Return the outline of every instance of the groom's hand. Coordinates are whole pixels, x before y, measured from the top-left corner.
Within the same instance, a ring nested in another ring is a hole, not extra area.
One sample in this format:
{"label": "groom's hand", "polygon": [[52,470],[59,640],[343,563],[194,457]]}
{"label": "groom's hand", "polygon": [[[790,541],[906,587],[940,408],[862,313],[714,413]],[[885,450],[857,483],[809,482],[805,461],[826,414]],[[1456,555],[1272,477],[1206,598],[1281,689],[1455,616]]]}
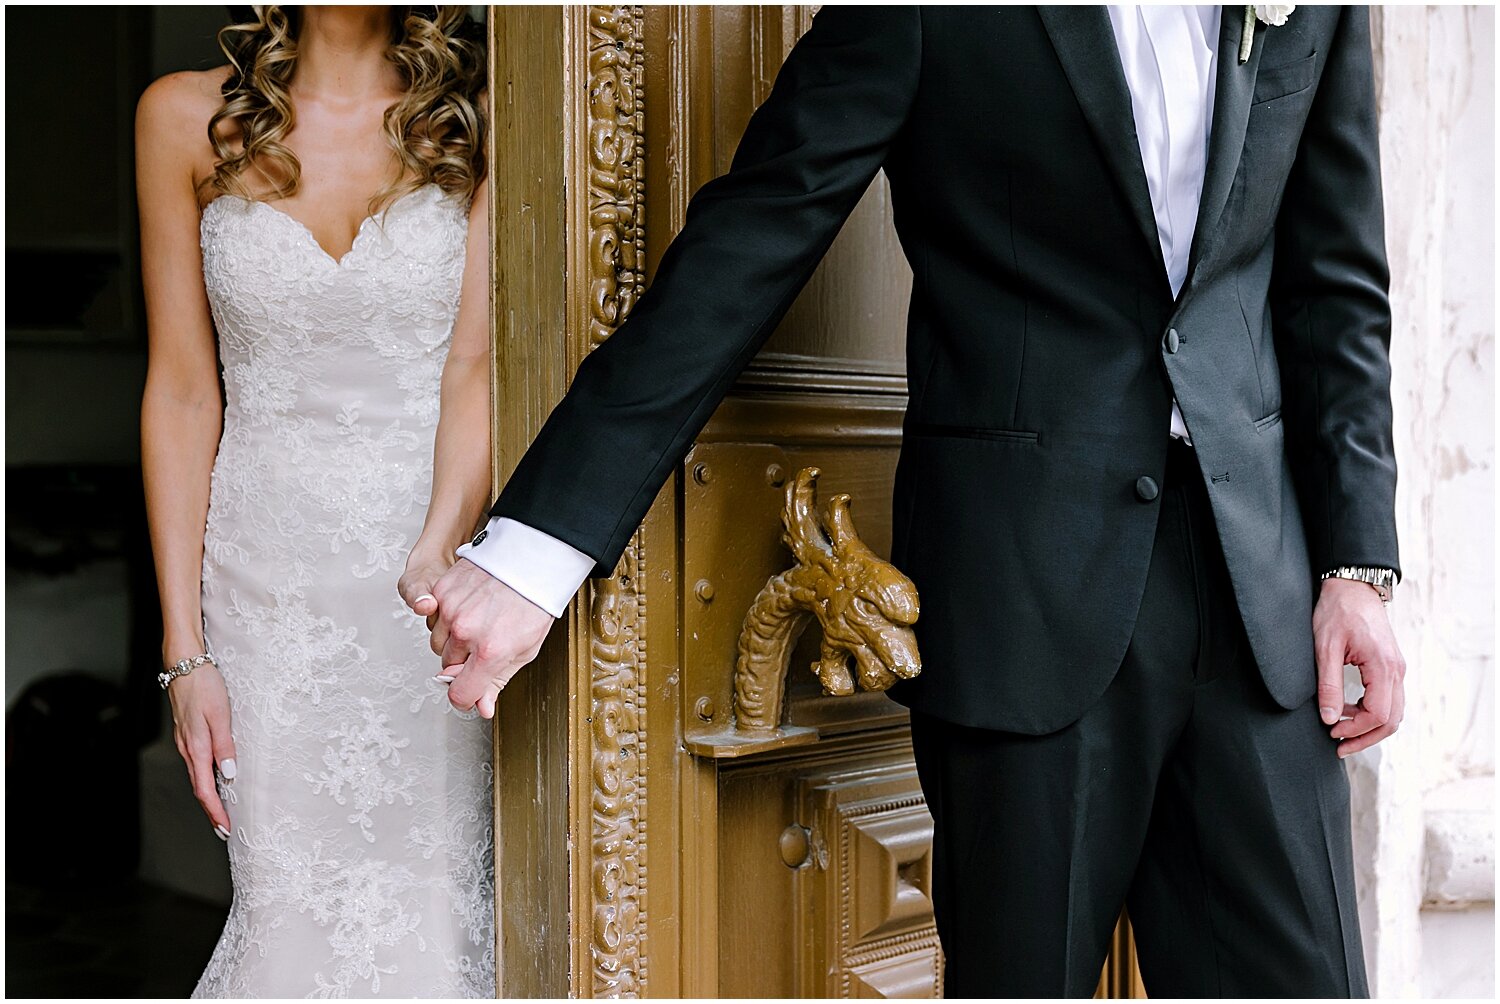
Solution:
{"label": "groom's hand", "polygon": [[461,711],[477,707],[482,717],[493,718],[499,693],[520,669],[535,658],[553,622],[552,616],[470,561],[461,558],[431,587],[438,606],[430,640],[433,651],[441,656],[444,675],[451,677],[448,700]]}
{"label": "groom's hand", "polygon": [[[1395,732],[1404,716],[1404,677],[1406,666],[1390,625],[1385,606],[1376,590],[1364,582],[1334,578],[1324,580],[1312,619],[1318,672],[1318,702],[1324,723],[1338,742],[1337,753],[1342,758],[1374,745]],[[1344,703],[1344,666],[1348,664],[1358,667],[1365,692],[1356,705]]]}

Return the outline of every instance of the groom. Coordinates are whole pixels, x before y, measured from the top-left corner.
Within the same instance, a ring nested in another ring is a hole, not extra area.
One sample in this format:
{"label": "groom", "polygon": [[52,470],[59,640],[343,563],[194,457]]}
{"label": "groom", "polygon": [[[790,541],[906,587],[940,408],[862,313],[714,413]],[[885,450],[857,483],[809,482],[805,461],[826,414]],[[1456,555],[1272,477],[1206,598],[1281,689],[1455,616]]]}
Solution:
{"label": "groom", "polygon": [[[633,316],[587,360],[493,508],[491,522],[434,589],[440,609],[432,641],[450,670],[452,703],[486,712],[587,575],[606,575],[696,434],[786,310],[877,171],[888,174],[899,235],[913,270],[906,433],[895,485],[893,560],[920,588],[925,673],[892,693],[910,708],[917,767],[936,824],[934,898],[951,996],[1091,994],[1117,913],[1128,902],[1146,986],[1153,996],[1358,996],[1368,993],[1357,931],[1344,757],[1392,734],[1401,718],[1403,664],[1382,606],[1398,574],[1388,353],[1389,317],[1368,15],[1362,7],[1261,8],[1266,21],[1233,7],[824,8],[748,126],[729,173],[702,188]],[[1344,705],[1344,663],[1360,668],[1363,699]]]}

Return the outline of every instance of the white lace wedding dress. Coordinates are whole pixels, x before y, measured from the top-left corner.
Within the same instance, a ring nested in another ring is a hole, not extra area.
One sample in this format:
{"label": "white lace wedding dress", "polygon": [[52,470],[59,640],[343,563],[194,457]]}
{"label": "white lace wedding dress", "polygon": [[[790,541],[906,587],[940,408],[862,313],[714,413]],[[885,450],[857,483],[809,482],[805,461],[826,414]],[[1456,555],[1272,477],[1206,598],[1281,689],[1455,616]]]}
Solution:
{"label": "white lace wedding dress", "polygon": [[399,199],[382,217],[365,220],[351,250],[336,262],[301,223],[271,205],[223,195],[204,208],[201,231],[204,277],[218,335],[226,396],[225,425],[213,474],[203,567],[205,637],[229,687],[238,770],[236,780],[219,783],[233,824],[229,852],[235,894],[226,926],[194,997],[494,996],[490,733],[488,723],[449,706],[424,623],[403,605],[394,588],[429,501],[440,379],[459,299],[467,223],[465,207],[431,184]]}

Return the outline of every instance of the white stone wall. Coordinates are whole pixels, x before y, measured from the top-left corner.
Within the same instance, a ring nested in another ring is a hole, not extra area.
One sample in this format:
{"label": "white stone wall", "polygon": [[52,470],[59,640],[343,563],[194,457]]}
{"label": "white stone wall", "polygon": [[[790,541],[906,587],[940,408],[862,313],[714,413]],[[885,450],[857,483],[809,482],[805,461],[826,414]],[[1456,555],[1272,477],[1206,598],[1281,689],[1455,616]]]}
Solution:
{"label": "white stone wall", "polygon": [[[1406,722],[1399,735],[1351,762],[1361,914],[1373,992],[1378,996],[1492,996],[1494,987],[1493,890],[1495,516],[1494,497],[1495,391],[1494,11],[1491,7],[1381,7],[1372,11],[1394,320],[1392,350],[1396,445],[1399,469],[1397,507],[1404,577],[1390,612],[1408,662]],[[1445,901],[1451,912],[1422,911],[1426,901]],[[1429,877],[1428,854],[1439,863]]]}

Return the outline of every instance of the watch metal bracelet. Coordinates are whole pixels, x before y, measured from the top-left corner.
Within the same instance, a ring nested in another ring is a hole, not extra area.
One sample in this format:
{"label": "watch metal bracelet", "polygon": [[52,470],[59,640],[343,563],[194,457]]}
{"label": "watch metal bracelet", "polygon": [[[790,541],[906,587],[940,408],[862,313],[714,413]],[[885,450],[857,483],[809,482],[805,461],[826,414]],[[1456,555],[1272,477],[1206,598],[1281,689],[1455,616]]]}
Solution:
{"label": "watch metal bracelet", "polygon": [[1373,587],[1385,603],[1390,603],[1395,582],[1395,573],[1393,569],[1364,566],[1340,566],[1322,574],[1321,579],[1337,578],[1363,582]]}

